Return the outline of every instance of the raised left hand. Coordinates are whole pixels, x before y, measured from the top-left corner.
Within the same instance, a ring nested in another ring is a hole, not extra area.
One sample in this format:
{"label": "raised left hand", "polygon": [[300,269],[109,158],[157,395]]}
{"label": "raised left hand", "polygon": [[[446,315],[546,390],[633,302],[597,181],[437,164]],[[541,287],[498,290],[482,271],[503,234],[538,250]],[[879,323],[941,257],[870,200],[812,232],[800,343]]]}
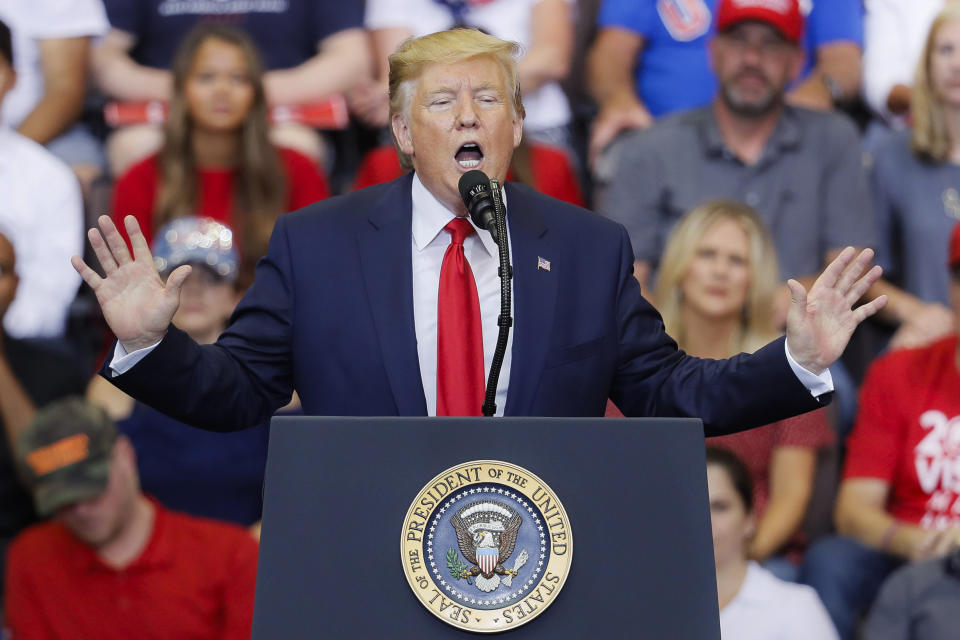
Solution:
{"label": "raised left hand", "polygon": [[838,359],[843,352],[853,332],[860,323],[883,308],[888,299],[884,294],[854,309],[856,303],[882,274],[882,269],[878,265],[868,269],[874,255],[872,249],[865,249],[857,255],[855,249],[847,247],[825,269],[814,283],[809,292],[796,280],[788,280],[791,296],[791,303],[787,318],[787,342],[790,353],[797,363],[812,373],[819,375]]}

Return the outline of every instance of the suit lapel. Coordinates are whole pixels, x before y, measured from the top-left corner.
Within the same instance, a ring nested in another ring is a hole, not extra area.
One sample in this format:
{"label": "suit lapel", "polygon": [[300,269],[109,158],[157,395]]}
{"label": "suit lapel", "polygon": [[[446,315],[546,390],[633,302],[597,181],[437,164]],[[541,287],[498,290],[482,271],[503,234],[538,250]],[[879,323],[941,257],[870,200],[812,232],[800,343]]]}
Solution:
{"label": "suit lapel", "polygon": [[511,243],[511,259],[514,273],[513,286],[514,331],[511,368],[505,415],[530,415],[550,342],[556,301],[558,277],[563,264],[552,263],[549,271],[538,267],[539,258],[559,261],[560,256],[555,252],[543,217],[542,200],[529,197],[529,189],[506,183]]}
{"label": "suit lapel", "polygon": [[379,341],[384,364],[399,415],[426,415],[426,405],[420,374],[413,311],[411,227],[412,209],[411,191],[412,173],[393,182],[368,218],[369,225],[357,235],[364,280]]}

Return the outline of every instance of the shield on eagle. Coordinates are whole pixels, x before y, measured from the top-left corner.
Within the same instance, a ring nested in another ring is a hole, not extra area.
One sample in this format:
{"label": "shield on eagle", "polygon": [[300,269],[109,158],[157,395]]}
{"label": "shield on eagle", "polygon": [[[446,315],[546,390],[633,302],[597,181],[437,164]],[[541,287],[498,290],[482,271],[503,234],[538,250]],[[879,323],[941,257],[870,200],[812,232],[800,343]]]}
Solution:
{"label": "shield on eagle", "polygon": [[493,574],[496,567],[499,556],[499,549],[494,547],[480,547],[476,549],[476,557],[477,563],[483,574]]}

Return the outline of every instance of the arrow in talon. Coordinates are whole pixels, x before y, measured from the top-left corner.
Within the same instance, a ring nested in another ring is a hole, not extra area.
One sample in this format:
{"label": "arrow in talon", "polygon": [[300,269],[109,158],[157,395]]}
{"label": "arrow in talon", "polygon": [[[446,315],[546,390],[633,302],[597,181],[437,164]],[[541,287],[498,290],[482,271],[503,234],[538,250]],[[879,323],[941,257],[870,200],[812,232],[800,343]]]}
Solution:
{"label": "arrow in talon", "polygon": [[[529,557],[527,552],[525,549],[516,557],[512,571],[517,573],[521,567],[525,564]],[[511,587],[513,575],[509,574],[503,578],[503,582],[507,587]]]}

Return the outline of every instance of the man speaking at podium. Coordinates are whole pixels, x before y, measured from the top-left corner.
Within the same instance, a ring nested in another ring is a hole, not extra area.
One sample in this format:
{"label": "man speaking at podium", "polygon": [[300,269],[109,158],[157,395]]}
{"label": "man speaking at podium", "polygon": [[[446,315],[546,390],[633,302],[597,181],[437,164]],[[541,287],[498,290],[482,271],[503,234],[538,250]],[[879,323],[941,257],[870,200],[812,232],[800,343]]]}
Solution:
{"label": "man speaking at podium", "polygon": [[[497,250],[488,232],[472,226],[457,187],[461,175],[475,168],[502,182],[522,132],[523,109],[515,64],[516,46],[472,30],[452,30],[408,41],[390,59],[390,108],[396,149],[415,172],[390,183],[318,203],[279,218],[254,282],[216,345],[201,347],[170,324],[189,266],[181,266],[162,283],[135,220],[124,219],[134,255],[106,216],[88,235],[106,276],[102,278],[75,256],[73,264],[95,292],[118,343],[102,372],[127,393],[184,422],[215,430],[235,430],[264,421],[297,390],[306,414],[354,416],[479,415],[496,336],[500,299]],[[816,397],[832,390],[827,367],[840,355],[857,324],[883,307],[885,297],[851,308],[880,274],[879,266],[867,269],[873,253],[847,248],[807,292],[795,281],[786,337],[754,353],[722,361],[700,360],[679,352],[631,274],[633,255],[625,230],[614,222],[510,182],[504,189],[514,277],[513,330],[497,388],[498,416],[602,416],[609,396],[627,416],[691,416],[703,419],[708,436],[761,425],[820,406]]]}

